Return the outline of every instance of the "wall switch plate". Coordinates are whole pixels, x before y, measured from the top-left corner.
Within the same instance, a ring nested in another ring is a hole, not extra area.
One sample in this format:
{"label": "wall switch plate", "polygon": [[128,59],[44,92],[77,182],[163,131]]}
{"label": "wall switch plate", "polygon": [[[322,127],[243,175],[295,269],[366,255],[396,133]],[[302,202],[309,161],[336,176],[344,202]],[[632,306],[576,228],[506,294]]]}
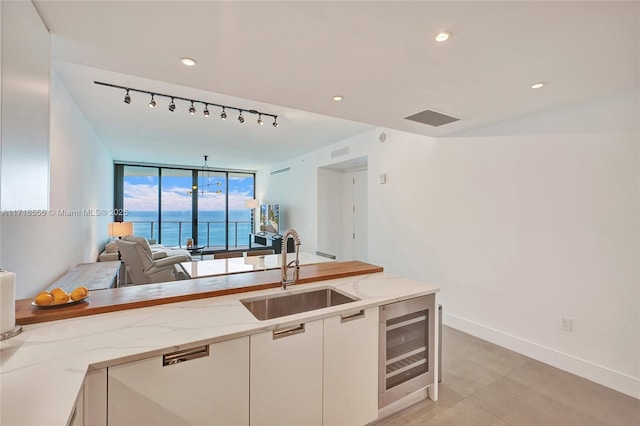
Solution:
{"label": "wall switch plate", "polygon": [[571,332],[572,330],[572,319],[568,317],[563,317],[565,316],[561,317],[561,329],[565,331]]}
{"label": "wall switch plate", "polygon": [[382,173],[384,174],[380,174],[379,180],[380,178],[380,184],[386,184],[387,176],[386,178],[386,173]]}

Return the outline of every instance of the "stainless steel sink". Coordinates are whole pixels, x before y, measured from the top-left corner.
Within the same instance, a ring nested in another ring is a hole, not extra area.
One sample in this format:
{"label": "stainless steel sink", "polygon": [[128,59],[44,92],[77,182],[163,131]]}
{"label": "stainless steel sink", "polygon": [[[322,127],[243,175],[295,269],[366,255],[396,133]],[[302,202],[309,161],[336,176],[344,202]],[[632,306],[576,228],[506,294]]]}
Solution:
{"label": "stainless steel sink", "polygon": [[331,288],[322,288],[311,290],[287,293],[283,295],[279,294],[270,295],[265,297],[259,297],[239,300],[258,320],[266,320],[309,311],[345,304],[359,300],[359,299],[346,295]]}

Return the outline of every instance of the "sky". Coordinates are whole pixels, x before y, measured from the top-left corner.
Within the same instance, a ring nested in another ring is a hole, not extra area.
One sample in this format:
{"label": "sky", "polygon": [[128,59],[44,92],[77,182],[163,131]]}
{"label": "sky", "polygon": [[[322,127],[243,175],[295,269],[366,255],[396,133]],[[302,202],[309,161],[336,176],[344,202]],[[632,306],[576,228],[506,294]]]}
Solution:
{"label": "sky", "polygon": [[[124,176],[124,208],[133,211],[158,211],[158,176]],[[191,190],[191,177],[162,176],[162,208],[166,211],[172,211],[191,210],[192,195],[187,192]],[[229,210],[235,210],[246,209],[245,200],[254,198],[254,183],[253,176],[243,177],[230,176],[229,181]],[[216,210],[225,210],[225,178],[221,176],[211,177],[210,184],[218,182],[222,185],[213,185],[212,192],[221,188],[222,194],[208,193],[199,195],[198,204],[199,211]],[[199,185],[203,185],[204,181],[200,181]]]}

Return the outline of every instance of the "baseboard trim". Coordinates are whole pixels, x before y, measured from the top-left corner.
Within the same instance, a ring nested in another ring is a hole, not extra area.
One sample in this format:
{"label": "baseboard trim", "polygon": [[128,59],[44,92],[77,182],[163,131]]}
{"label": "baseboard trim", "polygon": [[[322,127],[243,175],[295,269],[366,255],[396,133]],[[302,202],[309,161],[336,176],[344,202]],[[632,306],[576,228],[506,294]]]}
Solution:
{"label": "baseboard trim", "polygon": [[443,313],[443,324],[482,339],[506,348],[555,367],[587,379],[635,398],[640,399],[640,379],[550,348],[503,332],[454,315]]}

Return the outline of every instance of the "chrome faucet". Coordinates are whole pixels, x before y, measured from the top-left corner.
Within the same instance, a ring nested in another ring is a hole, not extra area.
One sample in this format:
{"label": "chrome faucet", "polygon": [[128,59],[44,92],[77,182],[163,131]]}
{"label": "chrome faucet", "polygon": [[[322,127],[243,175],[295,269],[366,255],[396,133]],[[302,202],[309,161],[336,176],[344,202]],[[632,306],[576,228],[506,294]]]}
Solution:
{"label": "chrome faucet", "polygon": [[[299,276],[299,247],[301,244],[300,238],[297,232],[293,229],[287,229],[282,236],[282,247],[281,256],[282,260],[281,271],[282,290],[286,290],[288,284],[295,284]],[[295,244],[295,251],[296,257],[294,261],[287,263],[287,242],[289,237],[293,237]],[[294,269],[293,276],[291,280],[288,279],[288,269],[292,267],[292,264]]]}

